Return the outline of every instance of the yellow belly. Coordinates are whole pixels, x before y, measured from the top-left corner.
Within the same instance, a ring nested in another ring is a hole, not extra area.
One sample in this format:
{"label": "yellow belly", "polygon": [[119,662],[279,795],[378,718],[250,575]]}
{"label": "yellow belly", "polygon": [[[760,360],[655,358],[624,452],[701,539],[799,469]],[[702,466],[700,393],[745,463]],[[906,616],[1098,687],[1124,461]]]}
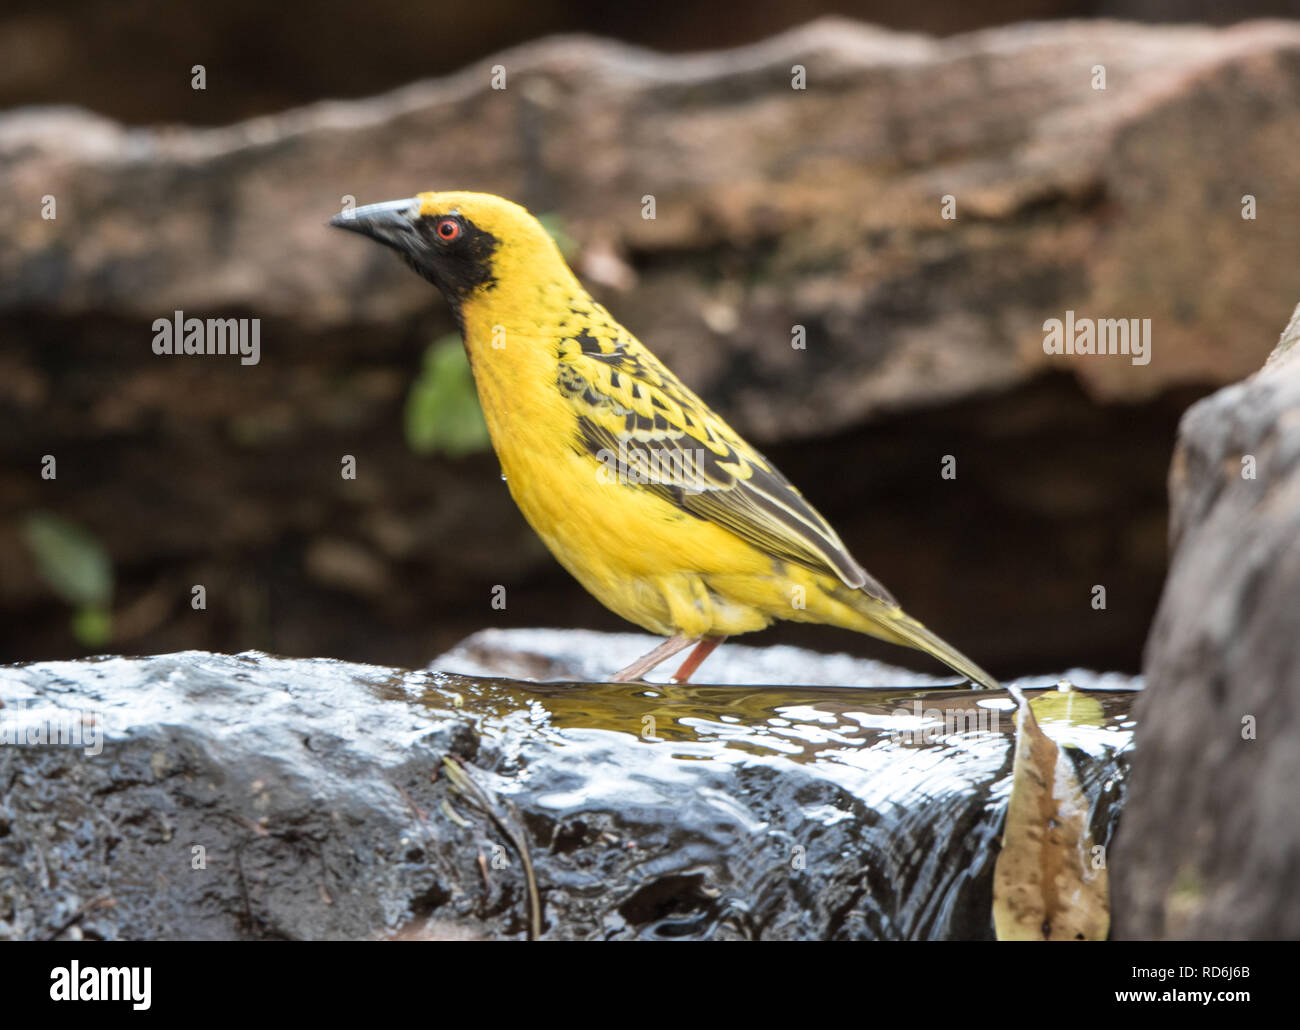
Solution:
{"label": "yellow belly", "polygon": [[548,475],[530,474],[530,457],[507,448],[500,455],[511,493],[522,513],[560,563],[606,607],[644,629],[663,635],[732,635],[764,628],[774,616],[711,585],[714,575],[754,579],[752,594],[767,594],[765,607],[781,603],[780,565],[720,527],[688,515],[665,500],[632,485],[601,481],[602,466],[588,455],[570,452],[552,456]]}

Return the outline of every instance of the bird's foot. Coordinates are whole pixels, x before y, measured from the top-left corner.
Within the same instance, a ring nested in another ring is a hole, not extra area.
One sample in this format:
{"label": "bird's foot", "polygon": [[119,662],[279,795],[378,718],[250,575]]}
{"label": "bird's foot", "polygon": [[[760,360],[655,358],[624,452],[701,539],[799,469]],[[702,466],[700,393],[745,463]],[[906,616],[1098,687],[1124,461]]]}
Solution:
{"label": "bird's foot", "polygon": [[698,642],[698,638],[691,638],[678,634],[669,638],[645,655],[610,677],[610,682],[630,682],[642,679],[645,674],[667,659]]}
{"label": "bird's foot", "polygon": [[683,663],[673,678],[675,682],[685,683],[701,664],[727,637],[719,636],[717,637],[706,637],[700,640],[694,650]]}

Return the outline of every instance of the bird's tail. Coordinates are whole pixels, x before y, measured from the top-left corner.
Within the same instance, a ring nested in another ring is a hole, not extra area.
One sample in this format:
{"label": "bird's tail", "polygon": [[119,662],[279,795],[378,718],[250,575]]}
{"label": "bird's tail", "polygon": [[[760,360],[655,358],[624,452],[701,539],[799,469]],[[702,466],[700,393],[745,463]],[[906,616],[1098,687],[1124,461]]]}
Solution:
{"label": "bird's tail", "polygon": [[987,689],[997,690],[1002,688],[997,680],[966,656],[919,622],[904,613],[901,608],[895,608],[889,618],[889,627],[909,645],[931,655],[974,683]]}
{"label": "bird's tail", "polygon": [[836,592],[836,600],[846,604],[861,618],[851,627],[880,638],[911,647],[929,654],[974,683],[987,689],[1002,689],[998,681],[974,662],[918,621],[907,615],[899,606],[886,603],[863,592],[843,590]]}

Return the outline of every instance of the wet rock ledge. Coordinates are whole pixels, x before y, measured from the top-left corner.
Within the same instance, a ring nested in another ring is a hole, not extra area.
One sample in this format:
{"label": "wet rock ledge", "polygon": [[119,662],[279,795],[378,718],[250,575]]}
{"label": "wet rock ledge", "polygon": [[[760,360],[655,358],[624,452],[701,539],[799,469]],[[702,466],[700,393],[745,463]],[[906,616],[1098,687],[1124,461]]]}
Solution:
{"label": "wet rock ledge", "polygon": [[[821,686],[629,685],[526,681],[481,675],[484,670],[555,679],[636,651],[645,641],[631,636],[518,631],[479,634],[439,661],[442,671],[408,671],[332,661],[205,653],[39,663],[0,670],[0,938],[80,937],[103,939],[527,938],[533,930],[523,846],[537,885],[537,935],[550,939],[990,938],[991,872],[1010,780],[1012,733],[1009,702],[998,694],[961,690],[880,664],[778,648],[725,647],[709,673],[722,682],[769,676]],[[1071,673],[1077,687],[1099,688],[1092,725],[1045,722],[1049,734],[1072,745],[1099,843],[1110,842],[1124,795],[1133,680]],[[81,738],[48,739],[76,727]]]}

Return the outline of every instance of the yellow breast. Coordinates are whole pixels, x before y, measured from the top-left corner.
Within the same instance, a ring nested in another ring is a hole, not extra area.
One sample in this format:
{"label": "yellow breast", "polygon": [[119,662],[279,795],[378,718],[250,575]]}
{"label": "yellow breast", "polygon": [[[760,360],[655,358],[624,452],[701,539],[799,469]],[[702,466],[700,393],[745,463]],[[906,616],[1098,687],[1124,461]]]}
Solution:
{"label": "yellow breast", "polygon": [[[528,522],[560,563],[595,597],[620,616],[656,634],[727,635],[763,628],[772,617],[752,605],[732,600],[709,587],[710,575],[773,577],[773,561],[726,530],[688,514],[654,494],[621,480],[579,444],[574,414],[555,384],[560,335],[512,331],[508,326],[480,324],[467,317],[464,335],[484,416],[511,495]],[[788,601],[773,582],[771,602],[784,607]]]}

